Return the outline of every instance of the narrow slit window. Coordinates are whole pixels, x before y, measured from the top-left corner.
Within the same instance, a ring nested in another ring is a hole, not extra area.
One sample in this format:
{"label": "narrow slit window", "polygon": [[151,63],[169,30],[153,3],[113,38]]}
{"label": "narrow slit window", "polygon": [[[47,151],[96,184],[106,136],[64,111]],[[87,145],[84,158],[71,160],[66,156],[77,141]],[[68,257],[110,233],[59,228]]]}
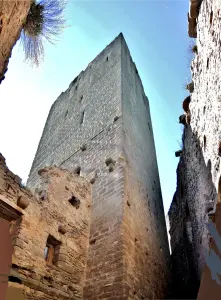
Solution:
{"label": "narrow slit window", "polygon": [[54,238],[50,235],[49,234],[44,252],[44,258],[47,263],[47,264],[51,265],[55,265],[56,264],[58,260],[58,256],[60,248],[61,243]]}
{"label": "narrow slit window", "polygon": [[83,124],[84,120],[84,116],[85,112],[83,110],[81,117],[80,124]]}

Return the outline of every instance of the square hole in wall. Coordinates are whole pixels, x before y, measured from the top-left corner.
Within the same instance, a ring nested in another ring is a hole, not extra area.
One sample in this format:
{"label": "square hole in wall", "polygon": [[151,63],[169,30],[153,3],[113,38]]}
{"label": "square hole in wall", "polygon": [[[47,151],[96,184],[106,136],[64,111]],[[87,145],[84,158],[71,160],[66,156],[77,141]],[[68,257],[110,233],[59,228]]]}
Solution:
{"label": "square hole in wall", "polygon": [[44,257],[47,264],[52,265],[56,265],[56,264],[58,260],[59,251],[60,251],[61,242],[60,242],[50,235],[49,236],[47,240],[46,245],[44,252]]}
{"label": "square hole in wall", "polygon": [[78,199],[74,196],[72,196],[71,199],[69,199],[70,204],[76,208],[77,210],[80,206],[80,200]]}

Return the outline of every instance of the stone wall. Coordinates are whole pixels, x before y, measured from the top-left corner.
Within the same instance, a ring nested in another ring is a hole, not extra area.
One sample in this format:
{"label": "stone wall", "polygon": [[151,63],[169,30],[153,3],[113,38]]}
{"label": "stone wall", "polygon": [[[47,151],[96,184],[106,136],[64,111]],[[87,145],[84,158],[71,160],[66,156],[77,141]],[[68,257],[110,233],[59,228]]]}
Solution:
{"label": "stone wall", "polygon": [[13,248],[12,265],[9,281],[10,286],[15,286],[22,289],[26,299],[82,299],[84,286],[89,238],[91,202],[91,185],[82,178],[77,175],[73,175],[64,170],[53,167],[46,169],[42,169],[40,173],[42,182],[36,194],[32,194],[29,190],[21,185],[21,180],[11,172],[8,169],[2,156],[0,156],[0,217],[8,220],[11,224],[12,244]]}
{"label": "stone wall", "polygon": [[25,20],[30,8],[31,0],[0,0],[0,42],[1,40],[0,47],[0,83],[4,79],[4,75],[7,70],[7,68],[12,49],[17,41],[20,35],[24,20]]}
{"label": "stone wall", "polygon": [[[37,175],[37,170],[46,164],[55,164],[86,177],[93,184],[92,197],[93,201],[90,237],[90,243],[84,294],[84,299],[135,299],[146,298],[153,295],[156,297],[164,294],[167,283],[165,276],[167,271],[169,252],[155,151],[148,101],[144,94],[140,79],[122,34],[120,34],[111,44],[106,47],[70,85],[67,91],[61,94],[51,108],[44,130],[30,173],[27,185],[33,190],[38,187],[39,181]],[[151,206],[148,211],[147,193]],[[134,145],[130,142],[134,137]],[[157,218],[152,216],[158,212]],[[140,136],[135,137],[140,130]],[[131,70],[132,76],[128,77]],[[131,250],[126,249],[130,246]]]}
{"label": "stone wall", "polygon": [[[93,199],[89,254],[88,261],[86,288],[83,298],[92,300],[111,295],[121,298],[122,282],[123,254],[122,256],[123,245],[121,235],[121,223],[123,211],[122,195],[123,187],[123,174],[120,157],[121,151],[122,122],[121,113],[121,62],[120,58],[121,52],[121,41],[119,37],[101,53],[70,85],[68,90],[59,97],[51,108],[29,177],[28,184],[32,189],[37,187],[38,183],[37,176],[37,171],[42,165],[54,163],[62,167],[67,168],[73,172],[78,172],[93,182]],[[112,159],[114,164],[107,162],[108,157]],[[110,173],[110,168],[115,168]]]}
{"label": "stone wall", "polygon": [[[221,72],[220,47],[221,39],[220,34],[221,26],[220,1],[214,1],[203,0],[201,4],[197,21],[197,53],[191,65],[192,78],[194,86],[189,107],[191,118],[190,125],[185,125],[183,140],[184,145],[181,159],[184,165],[180,180],[182,187],[182,195],[180,195],[180,187],[177,185],[177,194],[179,194],[177,203],[173,202],[170,210],[171,236],[171,240],[174,249],[173,251],[176,258],[172,262],[179,266],[177,259],[187,251],[187,247],[182,247],[179,241],[184,238],[183,228],[180,224],[185,224],[186,207],[189,207],[189,219],[192,229],[192,254],[186,262],[190,265],[194,259],[195,263],[193,273],[196,286],[198,286],[202,276],[202,271],[205,265],[205,257],[207,253],[209,236],[206,226],[209,215],[214,213],[216,205],[221,170],[220,167],[220,151],[221,131],[219,122],[221,115],[221,94],[220,90],[221,78],[220,76]],[[181,274],[181,266],[177,272]],[[185,274],[185,280],[188,281]],[[182,279],[180,275],[180,283]]]}
{"label": "stone wall", "polygon": [[[213,221],[215,224],[215,228],[214,227],[212,231],[210,226],[210,228],[212,236],[211,235],[210,246],[210,251],[209,256],[207,261],[209,265],[205,265],[202,279],[198,295],[197,300],[208,300],[206,299],[216,300],[217,298],[221,293],[220,275],[218,270],[220,263],[221,255],[219,241],[217,238],[216,234],[221,235],[221,204],[220,199],[219,199],[216,206],[216,210]],[[213,267],[213,274],[211,274],[211,270]],[[212,223],[210,223],[211,227]]]}
{"label": "stone wall", "polygon": [[134,63],[131,58],[129,51],[125,42],[123,40],[122,47],[122,92],[123,114],[123,149],[125,158],[124,177],[125,187],[123,228],[124,232],[126,284],[126,290],[130,298],[128,299],[166,299],[168,285],[170,272],[170,259],[164,211],[156,155],[149,103],[144,91],[138,72]]}

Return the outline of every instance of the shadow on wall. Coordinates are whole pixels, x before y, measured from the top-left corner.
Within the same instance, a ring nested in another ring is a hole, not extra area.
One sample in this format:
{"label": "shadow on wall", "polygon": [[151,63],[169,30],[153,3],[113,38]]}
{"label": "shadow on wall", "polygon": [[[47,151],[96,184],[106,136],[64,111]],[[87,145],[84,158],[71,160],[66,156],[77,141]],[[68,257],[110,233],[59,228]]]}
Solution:
{"label": "shadow on wall", "polygon": [[206,145],[201,144],[196,134],[193,133],[190,126],[185,125],[183,136],[183,148],[177,168],[177,188],[175,193],[168,213],[170,225],[172,273],[173,275],[173,282],[171,299],[196,299],[198,293],[203,271],[205,264],[205,260],[208,253],[210,239],[207,227],[208,220],[213,217],[217,196],[217,192],[212,180],[211,169],[211,160],[206,165],[203,155],[203,151],[206,151]]}

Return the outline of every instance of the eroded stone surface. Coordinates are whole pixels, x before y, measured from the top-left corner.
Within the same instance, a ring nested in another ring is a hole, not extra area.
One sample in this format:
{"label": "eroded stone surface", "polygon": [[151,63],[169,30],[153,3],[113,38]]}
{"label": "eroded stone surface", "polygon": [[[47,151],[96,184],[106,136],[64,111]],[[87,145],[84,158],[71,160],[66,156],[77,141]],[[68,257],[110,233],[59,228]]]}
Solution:
{"label": "eroded stone surface", "polygon": [[[180,287],[180,292],[191,289],[190,282],[195,282],[195,290],[193,298],[196,296],[197,291],[205,264],[205,259],[209,245],[209,237],[206,225],[209,215],[215,210],[217,198],[217,194],[219,194],[219,183],[221,171],[220,167],[219,146],[221,135],[220,121],[221,113],[221,89],[220,91],[221,80],[220,76],[221,72],[220,36],[221,28],[220,1],[212,0],[204,0],[201,4],[198,17],[197,26],[197,53],[191,67],[192,77],[194,84],[194,90],[191,96],[191,100],[189,107],[191,115],[190,126],[185,126],[183,137],[183,154],[180,160],[178,168],[177,187],[176,196],[173,201],[170,210],[170,219],[171,227],[170,231],[172,244],[173,263],[176,268],[175,276]],[[190,265],[192,265],[192,279],[190,279],[188,270]]]}
{"label": "eroded stone surface", "polygon": [[[2,204],[0,208],[1,217],[4,217],[7,212],[3,204],[8,205],[10,210],[15,209],[23,215],[15,216],[16,220],[11,222],[13,242],[13,251],[11,275],[21,280],[25,295],[25,299],[82,299],[89,241],[89,233],[91,202],[91,185],[84,179],[65,170],[61,170],[55,167],[47,168],[41,175],[44,177],[40,180],[47,192],[47,199],[41,200],[38,194],[33,194],[26,188],[21,188],[14,174],[10,172],[5,164],[3,157],[1,155],[0,160],[0,199]],[[54,250],[57,252],[53,264],[48,264],[45,260],[44,253],[49,235],[51,240],[56,240],[60,245]],[[17,207],[17,197],[23,197],[29,200],[29,205],[24,209]],[[68,201],[74,196],[81,202],[77,209]],[[65,226],[66,232],[59,232],[59,225]]]}
{"label": "eroded stone surface", "polygon": [[7,68],[12,49],[17,41],[20,35],[22,28],[24,22],[29,11],[30,7],[31,0],[0,0],[0,58],[0,83],[4,79],[4,75],[7,70]]}

